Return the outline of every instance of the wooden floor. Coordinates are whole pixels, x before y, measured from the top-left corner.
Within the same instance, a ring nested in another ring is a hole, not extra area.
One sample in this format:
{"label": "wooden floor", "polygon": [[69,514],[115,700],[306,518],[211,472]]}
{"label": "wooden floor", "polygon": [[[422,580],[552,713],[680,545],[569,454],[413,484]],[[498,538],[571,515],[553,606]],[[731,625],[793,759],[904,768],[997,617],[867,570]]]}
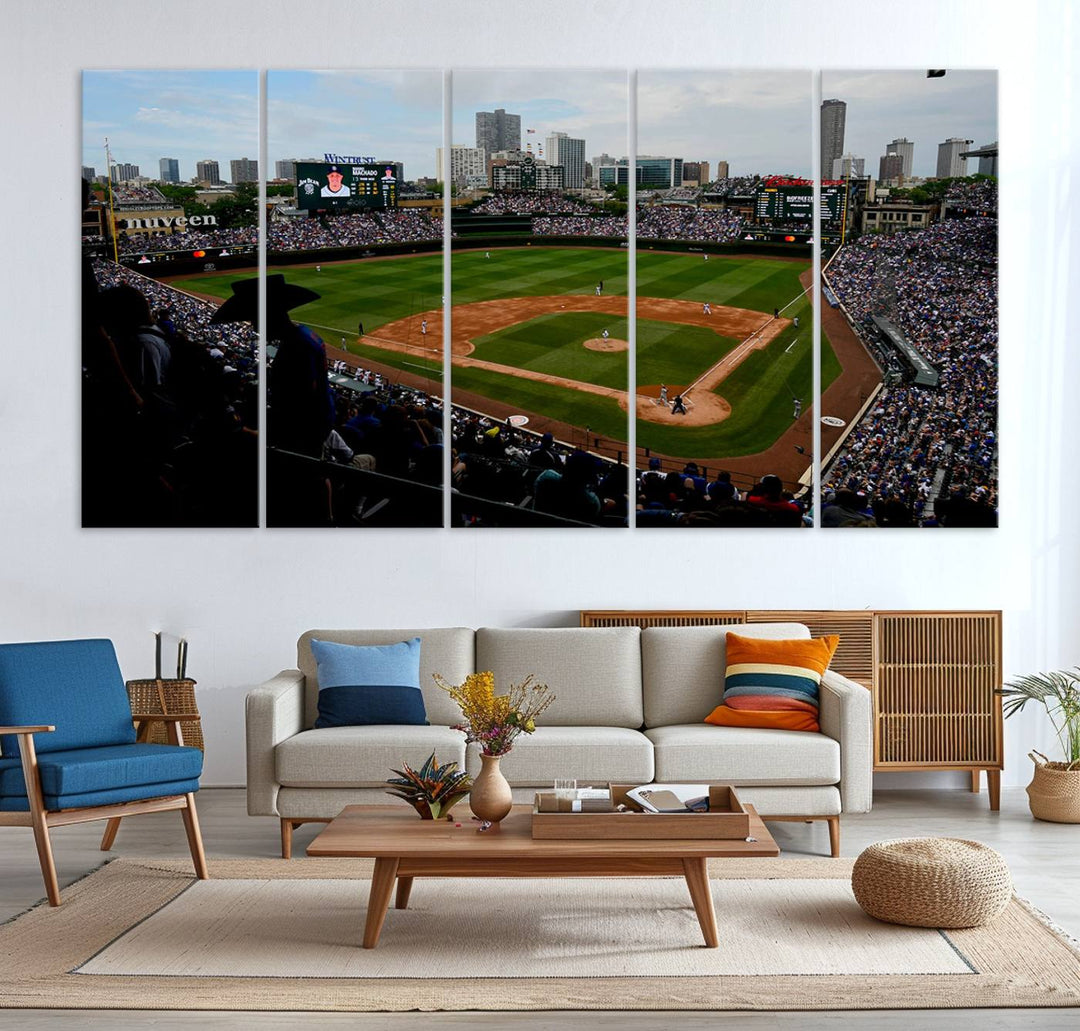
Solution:
{"label": "wooden floor", "polygon": [[[367,1031],[435,1031],[470,1027],[565,1031],[588,1024],[590,1031],[634,1031],[675,1026],[681,1031],[704,1029],[857,1029],[910,1031],[914,1028],[974,1029],[985,1031],[1001,1028],[1061,1029],[1080,1027],[1080,1010],[1031,1010],[874,1011],[795,1013],[538,1012],[519,1014],[271,1014],[116,1011],[0,1010],[1,1028],[163,1029],[200,1027],[200,1031],[242,1028],[352,1028]],[[959,791],[880,791],[871,813],[842,818],[842,855],[854,856],[873,841],[895,837],[937,835],[976,839],[1001,851],[1011,867],[1017,891],[1077,938],[1080,930],[1080,827],[1032,821],[1022,789],[1003,790],[1000,813],[988,812],[986,796]],[[244,792],[238,789],[205,789],[196,796],[208,858],[278,857],[280,844],[278,821],[246,816]],[[35,904],[44,895],[31,830],[5,827],[0,832],[0,922]],[[189,854],[180,816],[165,812],[124,821],[111,856],[183,858]],[[52,836],[61,887],[92,871],[106,856],[98,850],[103,823],[59,828]],[[772,823],[771,830],[786,857],[828,855],[826,824]],[[300,856],[321,825],[297,828],[294,854]]]}

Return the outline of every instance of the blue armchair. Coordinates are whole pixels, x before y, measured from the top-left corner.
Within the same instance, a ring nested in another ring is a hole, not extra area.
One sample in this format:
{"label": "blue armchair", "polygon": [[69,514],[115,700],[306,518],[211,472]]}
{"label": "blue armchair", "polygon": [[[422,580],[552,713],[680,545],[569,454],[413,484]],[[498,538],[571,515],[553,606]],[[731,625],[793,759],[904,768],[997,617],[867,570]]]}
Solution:
{"label": "blue armchair", "polygon": [[33,829],[49,904],[59,906],[60,896],[49,836],[50,827],[177,809],[182,814],[196,875],[207,880],[208,876],[194,799],[202,769],[202,751],[180,745],[174,717],[158,717],[169,724],[171,745],[137,742],[131,709],[112,643],[106,639],[0,645],[0,826],[29,826]]}

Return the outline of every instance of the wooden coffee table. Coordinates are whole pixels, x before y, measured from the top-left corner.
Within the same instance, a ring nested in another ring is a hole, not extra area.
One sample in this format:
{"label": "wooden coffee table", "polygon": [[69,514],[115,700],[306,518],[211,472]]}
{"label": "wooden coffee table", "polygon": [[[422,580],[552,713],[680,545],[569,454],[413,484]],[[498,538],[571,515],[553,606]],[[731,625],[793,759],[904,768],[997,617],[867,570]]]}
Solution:
{"label": "wooden coffee table", "polygon": [[404,806],[348,806],[328,824],[307,849],[308,856],[375,858],[363,940],[363,948],[375,948],[396,883],[396,909],[406,909],[414,877],[537,877],[684,876],[707,947],[718,947],[717,926],[707,872],[707,859],[718,857],[776,857],[780,850],[754,809],[749,806],[751,840],[718,840],[628,839],[594,840],[532,839],[530,806],[518,805],[500,825],[484,831],[463,812],[459,821],[424,821]]}

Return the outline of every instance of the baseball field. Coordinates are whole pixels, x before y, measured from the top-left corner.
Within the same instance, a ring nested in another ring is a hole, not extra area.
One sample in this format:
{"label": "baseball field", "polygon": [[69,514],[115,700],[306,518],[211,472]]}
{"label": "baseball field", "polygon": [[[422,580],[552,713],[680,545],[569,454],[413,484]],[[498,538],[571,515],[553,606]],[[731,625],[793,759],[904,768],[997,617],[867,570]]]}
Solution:
{"label": "baseball field", "polygon": [[[810,262],[753,257],[722,257],[639,249],[635,411],[639,445],[670,457],[715,460],[768,452],[810,409],[812,388],[811,306],[803,291]],[[555,422],[624,442],[630,397],[627,387],[627,257],[624,249],[515,247],[454,252],[452,264],[453,394],[492,400],[494,415],[513,410],[529,416],[531,425]],[[294,310],[293,317],[315,328],[328,344],[376,365],[429,379],[438,390],[442,361],[442,254],[437,254],[272,268],[321,295],[320,300]],[[175,287],[225,298],[236,274],[213,274],[172,281]],[[826,339],[822,341],[822,388],[840,374],[840,365]],[[686,414],[671,411],[674,395],[685,397]],[[357,324],[362,320],[366,336],[358,341]]]}

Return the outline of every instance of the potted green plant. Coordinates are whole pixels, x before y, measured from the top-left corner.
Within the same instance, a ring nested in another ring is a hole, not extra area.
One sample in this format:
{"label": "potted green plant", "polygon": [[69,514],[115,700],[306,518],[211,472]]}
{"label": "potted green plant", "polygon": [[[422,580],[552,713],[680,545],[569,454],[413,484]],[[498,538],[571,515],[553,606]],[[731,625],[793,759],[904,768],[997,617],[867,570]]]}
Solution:
{"label": "potted green plant", "polygon": [[452,808],[470,793],[472,781],[464,771],[458,772],[456,761],[439,765],[434,750],[418,771],[403,762],[403,770],[392,770],[399,775],[386,781],[396,789],[386,792],[406,801],[415,808],[423,819],[436,820],[443,818],[449,819]]}
{"label": "potted green plant", "polygon": [[1035,765],[1034,777],[1027,789],[1032,814],[1037,819],[1055,822],[1080,823],[1080,668],[1028,674],[1009,681],[999,693],[1004,697],[1003,712],[1007,718],[1024,709],[1028,702],[1040,703],[1045,709],[1061,745],[1066,761],[1051,761],[1041,753],[1034,751],[1028,753]]}

